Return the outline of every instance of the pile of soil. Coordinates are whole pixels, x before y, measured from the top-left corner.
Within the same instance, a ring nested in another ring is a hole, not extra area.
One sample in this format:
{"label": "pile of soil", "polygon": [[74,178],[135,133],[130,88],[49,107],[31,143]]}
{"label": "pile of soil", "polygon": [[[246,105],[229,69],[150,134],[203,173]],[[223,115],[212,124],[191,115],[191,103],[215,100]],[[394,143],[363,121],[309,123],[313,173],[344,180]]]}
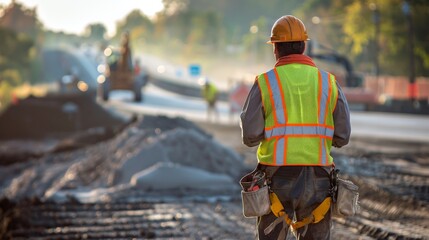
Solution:
{"label": "pile of soil", "polygon": [[105,109],[96,102],[94,96],[90,94],[74,94],[54,95],[55,94],[42,97],[37,97],[31,96],[25,99],[21,100],[15,105],[10,105],[0,116],[0,140],[25,139],[33,139],[60,138],[76,132],[98,127],[109,128],[113,128],[123,125],[125,121],[123,118],[113,114]]}
{"label": "pile of soil", "polygon": [[128,120],[107,110],[97,103],[91,94],[67,94],[63,95],[49,95],[45,97],[29,97],[14,105],[10,105],[0,116],[0,165],[7,165],[30,160],[30,159],[39,158],[51,152],[60,152],[87,146],[110,138],[118,133],[135,119]]}

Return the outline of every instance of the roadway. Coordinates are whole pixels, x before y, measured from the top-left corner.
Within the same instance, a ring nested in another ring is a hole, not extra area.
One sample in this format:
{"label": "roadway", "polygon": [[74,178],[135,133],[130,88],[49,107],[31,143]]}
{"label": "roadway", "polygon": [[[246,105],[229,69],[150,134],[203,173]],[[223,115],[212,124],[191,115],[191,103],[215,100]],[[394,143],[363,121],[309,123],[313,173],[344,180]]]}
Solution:
{"label": "roadway", "polygon": [[[429,116],[389,113],[373,112],[351,111],[352,137],[393,140],[412,142],[416,142],[429,143]],[[106,105],[123,112],[145,114],[159,114],[174,117],[179,116],[190,120],[202,122],[207,120],[206,107],[205,103],[202,99],[184,96],[166,91],[150,84],[144,91],[144,98],[143,102],[139,103],[132,102],[132,94],[127,92],[119,91],[113,93],[111,100]],[[229,106],[227,102],[221,102],[217,105],[220,117],[215,123],[227,126],[238,125],[239,117],[238,113],[233,114],[231,119],[229,112]]]}

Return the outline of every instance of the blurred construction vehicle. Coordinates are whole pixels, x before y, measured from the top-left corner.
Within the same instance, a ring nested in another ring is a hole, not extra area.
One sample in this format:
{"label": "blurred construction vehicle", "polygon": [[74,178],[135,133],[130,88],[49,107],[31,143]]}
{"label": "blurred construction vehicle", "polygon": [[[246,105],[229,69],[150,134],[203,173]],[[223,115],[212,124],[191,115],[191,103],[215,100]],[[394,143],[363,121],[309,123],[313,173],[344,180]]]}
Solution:
{"label": "blurred construction vehicle", "polygon": [[105,102],[109,99],[109,95],[112,90],[131,90],[134,94],[134,101],[138,102],[142,101],[142,89],[148,81],[148,74],[142,71],[135,71],[136,67],[133,67],[132,56],[129,44],[129,37],[128,33],[124,33],[122,41],[121,48],[118,50],[112,47],[109,47],[104,50],[105,62],[98,70],[103,74],[99,76],[97,80],[99,84],[99,94]]}

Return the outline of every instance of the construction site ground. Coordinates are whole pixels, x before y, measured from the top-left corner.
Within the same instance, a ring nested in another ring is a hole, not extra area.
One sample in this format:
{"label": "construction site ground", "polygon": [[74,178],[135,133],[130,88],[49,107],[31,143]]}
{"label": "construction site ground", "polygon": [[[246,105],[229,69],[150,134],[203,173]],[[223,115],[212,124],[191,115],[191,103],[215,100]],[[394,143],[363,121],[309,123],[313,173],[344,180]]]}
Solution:
{"label": "construction site ground", "polygon": [[[0,210],[0,239],[255,239],[255,219],[243,218],[239,188],[232,188],[221,186],[210,186],[208,193],[185,188],[170,194],[143,185],[150,175],[147,171],[137,177],[130,169],[124,170],[127,164],[132,167],[133,161],[150,156],[160,158],[165,156],[150,155],[145,151],[135,149],[148,149],[153,152],[161,148],[170,149],[167,156],[172,163],[185,165],[194,160],[198,168],[206,171],[200,175],[220,182],[227,181],[222,175],[229,176],[238,187],[238,178],[256,165],[255,149],[242,145],[239,125],[223,125],[206,122],[191,123],[183,119],[174,119],[158,116],[146,117],[138,116],[138,120],[115,130],[115,137],[109,136],[98,141],[75,147],[68,141],[64,148],[64,140],[59,144],[28,141],[24,144],[38,145],[41,150],[36,154],[32,153],[14,158],[11,146],[21,146],[21,151],[32,147],[23,147],[20,141],[3,141],[0,148],[0,156],[6,160],[0,168],[1,191]],[[333,150],[334,159],[342,177],[353,181],[359,186],[360,200],[360,210],[356,216],[345,219],[334,219],[331,239],[429,239],[429,148],[427,143],[374,139],[353,138],[347,147]],[[87,195],[72,195],[77,186],[88,187]],[[178,152],[187,159],[173,159]],[[119,184],[131,180],[133,187]],[[236,162],[236,152],[244,164]],[[159,167],[154,170],[169,169],[169,165]],[[44,166],[52,168],[50,172],[43,171]],[[114,162],[129,159],[121,165]],[[18,163],[13,163],[12,159],[19,159]],[[223,164],[222,169],[215,166]]]}

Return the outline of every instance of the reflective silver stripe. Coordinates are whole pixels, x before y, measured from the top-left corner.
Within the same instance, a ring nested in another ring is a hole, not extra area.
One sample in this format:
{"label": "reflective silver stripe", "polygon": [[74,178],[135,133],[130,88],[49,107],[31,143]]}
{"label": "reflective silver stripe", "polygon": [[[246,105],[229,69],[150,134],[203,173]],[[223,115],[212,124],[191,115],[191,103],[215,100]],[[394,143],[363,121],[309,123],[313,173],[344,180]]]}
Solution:
{"label": "reflective silver stripe", "polygon": [[326,144],[325,146],[326,142],[326,140],[327,139],[323,138],[321,140],[322,147],[320,148],[322,148],[322,152],[321,161],[322,165],[326,165],[327,163]]}
{"label": "reflective silver stripe", "polygon": [[273,96],[274,101],[274,105],[276,105],[272,107],[275,109],[277,121],[278,124],[285,124],[286,122],[284,116],[284,110],[286,106],[283,106],[282,95],[280,90],[280,86],[278,84],[276,76],[276,75],[273,68],[271,71],[267,72],[268,80]]}
{"label": "reflective silver stripe", "polygon": [[283,165],[285,155],[284,152],[285,148],[284,146],[285,142],[285,138],[281,138],[277,140],[275,144],[277,144],[276,149],[275,157],[276,165]]}
{"label": "reflective silver stripe", "polygon": [[279,127],[276,127],[272,129],[268,130],[265,130],[265,136],[267,139],[273,137],[279,137],[289,135],[317,135],[329,137],[332,137],[334,133],[333,129],[321,126],[283,126]]}
{"label": "reflective silver stripe", "polygon": [[329,76],[327,72],[320,70],[319,70],[321,74],[322,78],[322,93],[321,100],[319,108],[320,109],[319,122],[321,124],[325,124],[326,105],[329,92],[329,80],[328,78]]}
{"label": "reflective silver stripe", "polygon": [[[322,78],[322,91],[321,100],[319,108],[320,109],[319,116],[319,123],[321,124],[325,124],[325,117],[328,98],[329,92],[329,76],[327,72],[320,70],[319,70],[321,74]],[[326,166],[327,162],[327,158],[326,139],[323,138],[320,140],[322,145],[321,148],[321,164]],[[330,129],[332,133],[331,138],[333,136],[333,132],[335,132],[331,129]]]}

